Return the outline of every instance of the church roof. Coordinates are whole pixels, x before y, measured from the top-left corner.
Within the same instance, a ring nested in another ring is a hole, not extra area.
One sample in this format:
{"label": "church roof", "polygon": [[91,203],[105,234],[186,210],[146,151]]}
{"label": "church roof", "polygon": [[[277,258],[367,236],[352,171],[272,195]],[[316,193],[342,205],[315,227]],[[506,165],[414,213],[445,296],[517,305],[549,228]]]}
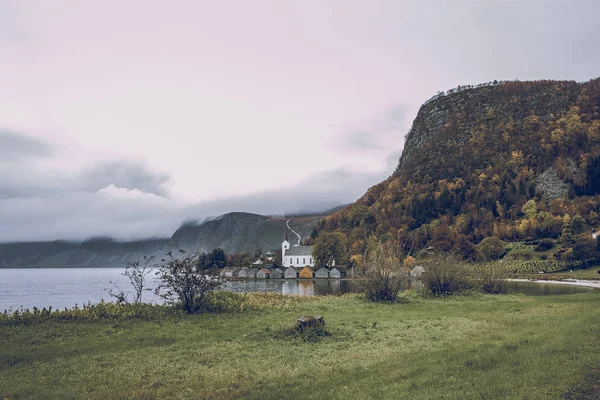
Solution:
{"label": "church roof", "polygon": [[312,246],[295,246],[285,251],[285,256],[312,256]]}

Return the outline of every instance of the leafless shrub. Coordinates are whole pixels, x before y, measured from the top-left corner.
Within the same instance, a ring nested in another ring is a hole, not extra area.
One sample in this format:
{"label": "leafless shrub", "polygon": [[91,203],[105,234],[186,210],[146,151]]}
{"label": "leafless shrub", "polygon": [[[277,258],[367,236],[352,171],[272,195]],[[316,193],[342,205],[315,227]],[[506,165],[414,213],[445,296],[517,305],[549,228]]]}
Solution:
{"label": "leafless shrub", "polygon": [[178,250],[181,254],[180,258],[175,257],[171,252],[167,253],[167,258],[162,260],[162,264],[160,264],[156,273],[160,283],[155,292],[164,299],[175,303],[178,301],[186,312],[191,313],[201,308],[205,301],[206,295],[216,289],[223,283],[223,279],[219,275],[219,269],[213,265],[207,265],[201,262],[201,253],[188,254],[182,250]]}
{"label": "leafless shrub", "polygon": [[408,285],[408,273],[403,269],[402,264],[403,257],[399,249],[389,242],[377,244],[367,251],[363,260],[363,268],[358,277],[358,282],[366,294],[368,299],[372,301],[395,301],[400,291]]}
{"label": "leafless shrub", "polygon": [[478,279],[478,284],[485,293],[494,294],[506,293],[506,283],[511,274],[513,267],[510,262],[498,261],[493,261],[484,263],[476,264],[474,268]]}
{"label": "leafless shrub", "polygon": [[472,287],[466,265],[460,256],[452,253],[440,253],[435,254],[423,261],[424,271],[421,277],[422,282],[425,288],[435,295],[450,295]]}

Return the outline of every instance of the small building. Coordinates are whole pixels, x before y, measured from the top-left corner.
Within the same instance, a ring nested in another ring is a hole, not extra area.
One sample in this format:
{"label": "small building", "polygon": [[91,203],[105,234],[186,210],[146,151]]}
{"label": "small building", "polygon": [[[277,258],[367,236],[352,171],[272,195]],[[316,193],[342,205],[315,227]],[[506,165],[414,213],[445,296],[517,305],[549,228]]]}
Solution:
{"label": "small building", "polygon": [[259,259],[257,260],[252,264],[255,265],[261,265],[264,263]]}
{"label": "small building", "polygon": [[269,269],[263,268],[256,273],[256,279],[266,279],[270,277],[271,272]]}
{"label": "small building", "polygon": [[236,276],[243,279],[247,278],[247,274],[249,269],[246,267],[242,267],[238,272]]}
{"label": "small building", "polygon": [[232,278],[232,277],[237,276],[236,273],[237,272],[235,268],[231,267],[226,267],[225,269],[224,267],[220,274],[221,277]]}
{"label": "small building", "polygon": [[279,279],[283,278],[284,274],[285,273],[281,270],[282,269],[276,268],[272,270],[270,275],[270,279]]}
{"label": "small building", "polygon": [[329,278],[329,271],[327,268],[323,267],[314,272],[316,273],[314,274],[315,278]]}
{"label": "small building", "polygon": [[307,266],[307,267],[302,268],[299,273],[299,278],[304,278],[304,279],[308,278],[312,278],[314,277],[314,273],[312,269],[311,268]]}
{"label": "small building", "polygon": [[312,246],[300,246],[300,237],[297,245],[290,247],[287,230],[284,235],[284,240],[282,243],[282,257],[283,267],[296,266],[305,266],[314,267],[314,260],[312,256]]}
{"label": "small building", "polygon": [[296,279],[298,276],[298,274],[295,268],[291,267],[287,267],[284,272],[284,277],[287,279]]}
{"label": "small building", "polygon": [[335,267],[337,268],[332,268],[329,273],[330,277],[331,278],[335,279],[339,279],[345,277],[346,275],[346,270],[340,267],[340,268]]}
{"label": "small building", "polygon": [[275,254],[271,251],[268,251],[263,255],[267,256],[271,256]]}
{"label": "small building", "polygon": [[246,278],[249,279],[256,279],[256,274],[257,274],[259,270],[256,268],[252,268],[248,270]]}

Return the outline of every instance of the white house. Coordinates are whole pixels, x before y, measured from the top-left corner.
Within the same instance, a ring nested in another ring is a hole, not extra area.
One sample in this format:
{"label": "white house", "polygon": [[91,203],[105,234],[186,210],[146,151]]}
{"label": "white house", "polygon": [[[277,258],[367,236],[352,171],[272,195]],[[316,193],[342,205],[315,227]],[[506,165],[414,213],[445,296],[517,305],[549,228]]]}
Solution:
{"label": "white house", "polygon": [[286,268],[291,266],[300,267],[308,266],[310,267],[314,267],[314,261],[312,255],[312,246],[304,246],[296,245],[290,248],[290,243],[288,239],[288,234],[286,230],[284,237],[284,241],[282,243],[282,257],[283,267]]}

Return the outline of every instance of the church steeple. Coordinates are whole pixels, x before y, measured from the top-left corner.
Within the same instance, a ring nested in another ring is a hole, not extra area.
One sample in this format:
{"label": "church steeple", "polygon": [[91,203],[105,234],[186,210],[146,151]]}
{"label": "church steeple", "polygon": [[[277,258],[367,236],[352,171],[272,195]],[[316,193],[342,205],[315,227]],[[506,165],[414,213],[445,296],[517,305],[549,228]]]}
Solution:
{"label": "church steeple", "polygon": [[284,268],[290,265],[286,262],[285,254],[287,249],[288,250],[290,247],[290,242],[289,244],[288,233],[286,229],[284,236],[284,240],[282,243],[282,263]]}

